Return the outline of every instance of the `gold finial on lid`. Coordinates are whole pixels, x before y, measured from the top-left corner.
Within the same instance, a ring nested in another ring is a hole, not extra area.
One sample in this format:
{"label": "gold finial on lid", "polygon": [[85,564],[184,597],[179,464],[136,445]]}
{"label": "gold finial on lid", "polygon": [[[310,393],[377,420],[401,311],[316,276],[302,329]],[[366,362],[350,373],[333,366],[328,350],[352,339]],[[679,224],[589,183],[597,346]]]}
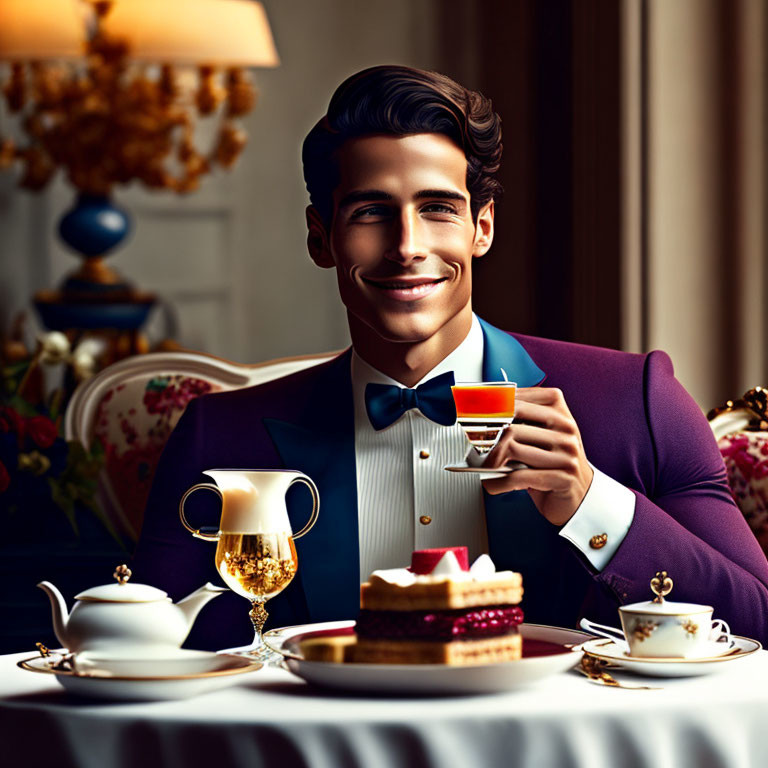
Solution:
{"label": "gold finial on lid", "polygon": [[658,571],[650,582],[651,589],[656,596],[653,601],[655,603],[664,603],[664,597],[671,592],[673,585],[673,581],[668,575],[667,571]]}
{"label": "gold finial on lid", "polygon": [[121,564],[114,570],[113,577],[117,580],[119,584],[124,585],[131,578],[132,572],[126,564]]}

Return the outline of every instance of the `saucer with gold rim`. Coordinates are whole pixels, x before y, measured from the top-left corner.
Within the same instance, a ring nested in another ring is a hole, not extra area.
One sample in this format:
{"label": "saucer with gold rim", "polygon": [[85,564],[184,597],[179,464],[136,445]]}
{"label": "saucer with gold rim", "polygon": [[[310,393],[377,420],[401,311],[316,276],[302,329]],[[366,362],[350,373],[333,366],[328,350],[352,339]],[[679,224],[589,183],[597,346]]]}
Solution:
{"label": "saucer with gold rim", "polygon": [[637,657],[629,655],[625,642],[607,639],[597,639],[586,642],[582,647],[585,652],[597,658],[620,666],[629,671],[648,676],[661,677],[681,677],[705,675],[720,672],[728,668],[728,663],[746,658],[763,648],[758,641],[749,638],[733,635],[732,646],[721,651],[713,651],[713,655],[707,657],[685,658],[675,657],[671,658]]}
{"label": "saucer with gold rim", "polygon": [[143,674],[115,674],[116,669],[93,668],[77,672],[60,653],[55,652],[48,656],[39,656],[19,661],[16,666],[30,672],[53,675],[59,684],[70,693],[80,696],[105,700],[140,701],[161,701],[187,698],[214,690],[233,683],[240,675],[260,669],[263,664],[244,656],[225,655],[211,653],[195,657],[195,670],[181,675],[163,671],[159,666],[151,672]]}

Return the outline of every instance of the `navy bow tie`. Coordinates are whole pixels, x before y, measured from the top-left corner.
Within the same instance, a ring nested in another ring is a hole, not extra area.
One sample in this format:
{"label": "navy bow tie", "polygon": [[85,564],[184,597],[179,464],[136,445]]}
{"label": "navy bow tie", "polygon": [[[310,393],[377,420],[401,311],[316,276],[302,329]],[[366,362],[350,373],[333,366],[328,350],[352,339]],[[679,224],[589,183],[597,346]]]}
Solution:
{"label": "navy bow tie", "polygon": [[365,392],[366,409],[371,423],[376,430],[380,430],[392,424],[410,409],[418,408],[424,416],[437,423],[446,426],[454,424],[456,420],[456,411],[450,387],[455,383],[453,371],[449,371],[433,378],[413,389],[403,388],[397,386],[372,383],[367,384]]}

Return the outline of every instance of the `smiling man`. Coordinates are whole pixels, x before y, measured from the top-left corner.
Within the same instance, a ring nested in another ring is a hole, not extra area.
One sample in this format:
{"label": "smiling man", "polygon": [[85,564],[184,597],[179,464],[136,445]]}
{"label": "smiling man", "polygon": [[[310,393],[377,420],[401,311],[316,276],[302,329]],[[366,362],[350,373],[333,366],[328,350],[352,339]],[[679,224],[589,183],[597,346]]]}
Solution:
{"label": "smiling man", "polygon": [[353,345],[371,365],[411,388],[467,336],[472,322],[471,289],[471,260],[487,253],[493,238],[493,200],[489,201],[474,218],[470,209],[470,196],[466,182],[466,159],[462,150],[445,135],[421,133],[403,136],[371,135],[350,140],[338,155],[339,182],[333,192],[334,214],[329,228],[314,207],[307,209],[310,254],[318,266],[336,269],[341,300],[346,306]]}
{"label": "smiling man", "polygon": [[[322,506],[317,526],[297,543],[300,571],[289,587],[269,604],[273,626],[356,617],[360,583],[373,569],[402,566],[415,548],[467,545],[473,558],[487,550],[498,567],[522,572],[525,586],[523,607],[528,621],[573,627],[581,616],[616,625],[618,605],[648,599],[650,578],[661,568],[672,572],[677,600],[710,603],[736,633],[767,639],[768,563],[729,495],[720,456],[704,416],[674,377],[670,360],[663,352],[636,355],[502,332],[477,317],[472,309],[472,263],[492,246],[501,148],[500,122],[487,99],[436,73],[389,65],[365,70],[343,82],[303,145],[304,171],[311,202],[307,212],[309,254],[319,267],[336,270],[340,298],[347,310],[352,347],[331,362],[255,388],[193,400],[169,442],[158,471],[135,561],[136,577],[165,588],[176,598],[213,576],[213,553],[182,530],[176,511],[182,492],[202,479],[200,471],[218,466],[299,469],[315,479]],[[482,483],[476,475],[446,472],[443,467],[463,461],[467,442],[451,411],[450,382],[498,379],[505,374],[518,383],[516,418],[485,462],[490,468],[521,461],[527,467]],[[192,646],[220,647],[249,639],[249,626],[241,600],[221,598],[207,611],[189,641]]]}

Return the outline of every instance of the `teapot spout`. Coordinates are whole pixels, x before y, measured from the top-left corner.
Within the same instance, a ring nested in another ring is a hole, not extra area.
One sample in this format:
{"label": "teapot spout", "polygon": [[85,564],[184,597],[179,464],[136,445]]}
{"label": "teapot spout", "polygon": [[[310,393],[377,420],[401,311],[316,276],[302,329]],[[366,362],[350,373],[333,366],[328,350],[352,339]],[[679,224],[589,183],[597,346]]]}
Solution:
{"label": "teapot spout", "polygon": [[229,591],[227,587],[218,587],[209,582],[176,603],[176,605],[182,612],[186,619],[188,632],[194,622],[198,613],[207,602],[222,593]]}
{"label": "teapot spout", "polygon": [[59,590],[51,583],[46,580],[37,584],[37,586],[45,591],[49,598],[51,605],[54,632],[62,647],[68,648],[69,644],[67,637],[66,627],[69,615],[65,600]]}

